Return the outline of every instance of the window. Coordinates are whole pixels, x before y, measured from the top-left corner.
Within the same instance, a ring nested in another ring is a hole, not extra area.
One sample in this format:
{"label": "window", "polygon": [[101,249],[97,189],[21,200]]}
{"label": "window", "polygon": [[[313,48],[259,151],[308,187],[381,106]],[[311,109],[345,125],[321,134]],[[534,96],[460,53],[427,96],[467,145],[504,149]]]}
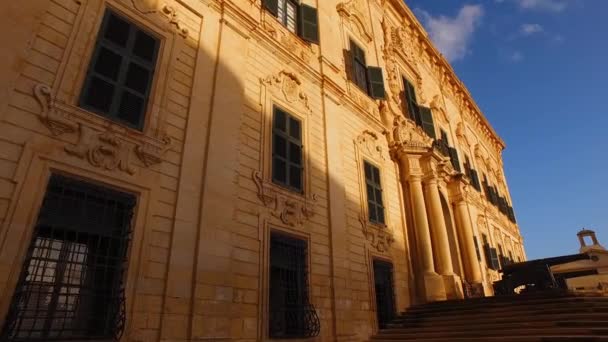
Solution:
{"label": "window", "polygon": [[482,234],[483,245],[484,249],[487,267],[491,269],[496,270],[500,269],[499,259],[498,256],[496,248],[491,247],[491,245],[489,244],[487,236],[484,234]]}
{"label": "window", "polygon": [[350,68],[347,64],[347,72],[351,81],[357,85],[361,90],[365,92],[371,97],[375,99],[384,99],[385,95],[384,82],[382,69],[377,67],[367,66],[366,62],[365,51],[351,39],[350,42],[350,51],[347,53],[351,56],[347,56],[346,60],[350,62]]}
{"label": "window", "polygon": [[142,128],[152,83],[159,45],[159,40],[111,11],[107,10],[104,16],[83,88],[80,100],[81,107],[138,129]]}
{"label": "window", "polygon": [[295,34],[297,34],[304,40],[315,44],[319,44],[318,21],[318,10],[305,4],[300,4],[295,0],[263,0],[263,6],[271,13],[290,31]]}
{"label": "window", "polygon": [[478,261],[481,261],[480,249],[479,248],[478,240],[476,236],[473,236],[474,242],[476,253],[476,254]]}
{"label": "window", "polygon": [[366,161],[365,160],[364,167],[368,207],[368,217],[370,222],[378,224],[385,224],[385,218],[382,194],[382,189],[380,175],[380,170],[375,166]]}
{"label": "window", "polygon": [[274,107],[272,151],[272,178],[273,182],[299,192],[303,192],[303,174],[302,135],[301,122],[281,109]]}
{"label": "window", "polygon": [[358,45],[351,40],[351,49],[353,64],[353,82],[360,88],[367,93],[367,66],[366,62],[365,53]]}
{"label": "window", "polygon": [[55,175],[50,180],[11,304],[4,328],[0,337],[1,341],[33,341],[111,339],[119,338],[124,326],[124,279],[135,197],[131,195]]}
{"label": "window", "polygon": [[289,0],[278,0],[277,17],[281,23],[287,27],[291,32],[296,33],[297,27],[297,5],[293,1]]}
{"label": "window", "polygon": [[314,307],[309,302],[307,256],[307,241],[272,232],[270,247],[270,270],[269,293],[269,334],[271,338],[302,338],[318,336],[320,329],[320,323]]}
{"label": "window", "polygon": [[477,171],[472,168],[470,161],[468,156],[465,156],[465,173],[470,180],[473,187],[474,188],[479,192],[481,191],[481,185],[479,181],[479,177]]}
{"label": "window", "polygon": [[434,123],[431,109],[417,104],[415,89],[412,83],[404,77],[403,82],[405,89],[403,93],[404,110],[407,112],[406,116],[412,120],[425,131],[426,134],[434,139],[436,138]]}
{"label": "window", "polygon": [[461,172],[461,170],[458,153],[457,149],[452,147],[449,147],[449,152],[451,163],[454,168],[457,172]]}

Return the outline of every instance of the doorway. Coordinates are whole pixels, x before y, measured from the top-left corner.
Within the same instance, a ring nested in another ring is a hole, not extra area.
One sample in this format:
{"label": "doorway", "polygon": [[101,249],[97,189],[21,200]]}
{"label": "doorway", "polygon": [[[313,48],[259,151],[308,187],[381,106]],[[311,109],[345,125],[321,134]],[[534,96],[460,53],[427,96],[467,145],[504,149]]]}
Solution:
{"label": "doorway", "polygon": [[377,317],[379,329],[384,329],[395,317],[396,312],[395,305],[393,282],[393,265],[389,262],[378,260],[374,260],[373,263],[375,288],[376,304]]}

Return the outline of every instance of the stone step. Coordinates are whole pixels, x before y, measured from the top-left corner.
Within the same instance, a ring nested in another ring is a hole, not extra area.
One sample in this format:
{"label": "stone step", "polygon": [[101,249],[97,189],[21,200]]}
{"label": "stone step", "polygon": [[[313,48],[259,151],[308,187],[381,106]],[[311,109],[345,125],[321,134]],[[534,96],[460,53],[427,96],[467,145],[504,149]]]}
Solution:
{"label": "stone step", "polygon": [[441,309],[429,310],[407,311],[400,316],[429,316],[440,315],[444,316],[451,315],[466,315],[470,314],[475,315],[483,314],[488,315],[499,314],[507,312],[511,312],[515,314],[521,314],[534,313],[540,310],[562,310],[566,308],[573,310],[582,310],[588,308],[598,309],[599,311],[608,310],[608,302],[573,302],[569,303],[560,303],[529,305],[511,306],[491,307],[483,308],[485,307],[465,308],[458,310],[439,310]]}
{"label": "stone step", "polygon": [[[492,316],[485,316],[474,319],[475,325],[480,325],[496,323],[500,323],[519,322],[523,320],[528,321],[553,321],[557,322],[566,321],[598,321],[596,320],[608,321],[608,314],[588,313],[550,314],[534,315],[526,317],[516,316],[506,316],[502,317]],[[419,327],[456,326],[463,325],[468,326],[472,323],[470,317],[454,316],[452,317],[434,317],[430,319],[422,317],[410,317],[396,320],[388,326],[395,328],[415,328]]]}
{"label": "stone step", "polygon": [[431,338],[455,338],[478,337],[499,337],[507,335],[512,337],[517,336],[560,336],[565,335],[569,336],[586,335],[608,337],[608,328],[527,328],[505,331],[500,329],[494,330],[476,330],[474,324],[469,331],[444,331],[417,333],[415,332],[392,332],[391,329],[383,330],[372,339],[374,342],[377,338],[385,340],[401,341],[414,340],[421,340]]}
{"label": "stone step", "polygon": [[525,307],[541,305],[558,305],[576,303],[581,303],[583,304],[592,303],[600,305],[608,305],[608,297],[588,298],[590,297],[565,297],[567,298],[556,299],[546,298],[527,301],[506,302],[498,301],[500,302],[474,303],[468,303],[465,301],[459,301],[451,304],[444,302],[442,302],[447,304],[440,305],[433,303],[426,305],[411,306],[406,313],[414,312],[418,313],[425,312],[433,312],[440,311],[442,312],[451,311],[474,310],[480,308],[486,309],[497,308],[510,308]]}
{"label": "stone step", "polygon": [[[492,342],[496,341],[497,342],[604,342],[608,341],[608,337],[595,336],[591,335],[563,336],[558,336],[549,335],[545,336],[504,336],[482,337],[447,338],[415,339],[419,342]],[[387,339],[377,338],[373,337],[369,342],[394,342],[397,340],[391,339]]]}
{"label": "stone step", "polygon": [[449,325],[430,325],[421,327],[417,326],[407,327],[390,327],[379,332],[379,337],[385,333],[396,334],[411,334],[428,333],[449,331],[450,332],[467,332],[473,329],[481,331],[500,330],[505,331],[513,329],[539,329],[543,328],[547,329],[562,328],[587,328],[608,327],[608,319],[603,321],[594,320],[580,321],[576,320],[556,321],[532,321],[528,320],[516,322],[498,322],[494,323],[488,322],[480,324],[476,321],[474,325],[469,324]]}

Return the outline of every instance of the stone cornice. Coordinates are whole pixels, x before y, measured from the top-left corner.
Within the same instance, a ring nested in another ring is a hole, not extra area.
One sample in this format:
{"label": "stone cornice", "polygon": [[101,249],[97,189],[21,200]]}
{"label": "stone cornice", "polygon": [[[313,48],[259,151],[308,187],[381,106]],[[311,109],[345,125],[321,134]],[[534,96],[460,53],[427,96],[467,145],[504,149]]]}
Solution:
{"label": "stone cornice", "polygon": [[441,78],[437,80],[442,88],[454,86],[455,90],[452,95],[448,93],[460,107],[463,115],[470,109],[469,118],[479,127],[481,131],[488,139],[491,144],[499,155],[506,145],[490,124],[474,100],[472,96],[464,84],[458,77],[449,63],[441,53],[436,48],[431,41],[426,31],[410,9],[408,8],[402,0],[375,0],[382,4],[391,3],[405,18],[404,25],[411,22],[411,28],[417,32],[416,37],[423,46],[422,50],[428,52],[430,56],[431,69],[440,74]]}

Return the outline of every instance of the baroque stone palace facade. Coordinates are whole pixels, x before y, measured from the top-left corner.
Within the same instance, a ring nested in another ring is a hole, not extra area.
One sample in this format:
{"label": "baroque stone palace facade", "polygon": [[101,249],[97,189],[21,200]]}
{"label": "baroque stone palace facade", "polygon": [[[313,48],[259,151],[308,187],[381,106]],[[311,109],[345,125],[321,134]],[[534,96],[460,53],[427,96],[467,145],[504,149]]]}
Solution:
{"label": "baroque stone palace facade", "polygon": [[402,0],[31,0],[2,2],[0,30],[0,262],[0,339],[4,341],[43,341],[77,339],[136,341],[253,341],[304,337],[319,341],[364,341],[398,312],[416,303],[491,294],[501,264],[526,260],[500,157],[505,145]]}

